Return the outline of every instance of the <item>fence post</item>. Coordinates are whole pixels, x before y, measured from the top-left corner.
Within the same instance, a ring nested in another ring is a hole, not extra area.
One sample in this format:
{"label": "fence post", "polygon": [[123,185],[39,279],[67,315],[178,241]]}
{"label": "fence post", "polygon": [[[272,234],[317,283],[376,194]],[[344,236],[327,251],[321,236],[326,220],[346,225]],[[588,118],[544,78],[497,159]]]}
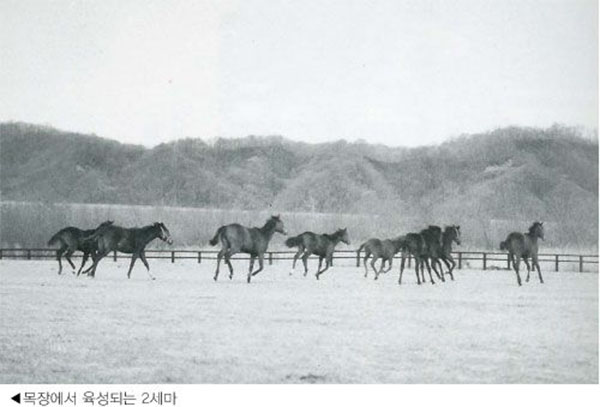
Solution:
{"label": "fence post", "polygon": [[579,271],[580,273],[583,272],[583,256],[579,256]]}
{"label": "fence post", "polygon": [[360,267],[360,252],[357,252],[356,255],[356,267]]}
{"label": "fence post", "polygon": [[411,266],[411,261],[412,257],[410,254],[408,257],[408,266],[406,267],[410,268]]}
{"label": "fence post", "polygon": [[558,272],[559,270],[559,257],[558,253],[555,257],[555,271]]}
{"label": "fence post", "polygon": [[486,270],[487,266],[487,261],[486,254],[484,251],[483,256],[483,270]]}
{"label": "fence post", "polygon": [[201,251],[198,251],[198,263],[201,263],[202,258]]}
{"label": "fence post", "polygon": [[2,259],[3,255],[2,249],[0,249],[0,259]]}
{"label": "fence post", "polygon": [[272,265],[273,261],[273,253],[271,252],[269,252],[269,265]]}
{"label": "fence post", "polygon": [[29,248],[27,251],[27,259],[30,260],[31,260],[31,251]]}
{"label": "fence post", "polygon": [[507,270],[510,270],[511,268],[510,254],[511,253],[507,254]]}
{"label": "fence post", "polygon": [[117,260],[117,251],[115,251],[117,250],[113,251],[113,259],[115,263]]}
{"label": "fence post", "polygon": [[458,268],[459,270],[462,269],[462,252],[458,252]]}
{"label": "fence post", "polygon": [[174,263],[175,261],[175,251],[171,251],[171,263]]}

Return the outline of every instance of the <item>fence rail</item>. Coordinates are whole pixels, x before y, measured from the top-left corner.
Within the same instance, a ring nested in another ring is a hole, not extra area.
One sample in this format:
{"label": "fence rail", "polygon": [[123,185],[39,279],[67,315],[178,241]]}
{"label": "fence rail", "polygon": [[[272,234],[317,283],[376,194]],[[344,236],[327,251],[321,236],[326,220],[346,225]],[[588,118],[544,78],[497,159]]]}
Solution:
{"label": "fence rail", "polygon": [[[471,262],[479,263],[483,270],[504,268],[509,269],[510,265],[507,253],[503,252],[457,251],[452,253],[457,263],[457,268],[461,269],[468,263],[471,268],[479,264],[472,265]],[[145,250],[147,259],[168,259],[173,263],[177,260],[195,260],[199,263],[208,260],[216,260],[218,251],[214,250]],[[598,271],[598,254],[589,255],[558,253],[539,253],[539,263],[553,263],[554,271],[558,272],[561,264],[577,263],[579,272],[584,272],[584,267],[588,265],[596,265],[593,270]],[[44,248],[1,248],[0,253],[0,259],[24,259],[28,260],[41,259],[56,259],[56,250]],[[269,264],[282,260],[292,260],[296,251],[268,251],[264,254]],[[356,261],[356,266],[360,266],[360,258],[356,251],[350,250],[340,250],[335,252],[333,259],[351,259]],[[130,258],[130,256],[114,252],[110,257],[114,260]],[[230,260],[246,260],[248,256],[237,256]],[[71,257],[75,258],[82,257],[78,252]],[[412,259],[408,258],[408,267],[410,267]],[[400,259],[399,254],[394,259]]]}

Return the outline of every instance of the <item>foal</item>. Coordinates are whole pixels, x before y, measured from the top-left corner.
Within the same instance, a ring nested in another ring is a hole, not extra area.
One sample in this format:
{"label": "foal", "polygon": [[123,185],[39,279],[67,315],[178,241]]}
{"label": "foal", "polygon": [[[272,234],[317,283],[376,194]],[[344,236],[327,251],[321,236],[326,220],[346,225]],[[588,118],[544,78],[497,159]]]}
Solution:
{"label": "foal", "polygon": [[[513,267],[516,273],[518,285],[521,286],[522,284],[519,272],[519,268],[521,257],[527,264],[527,258],[531,257],[532,261],[531,268],[537,269],[540,283],[544,283],[538,261],[538,238],[544,239],[544,233],[543,222],[534,222],[527,233],[523,234],[518,232],[513,232],[508,235],[506,240],[501,243],[501,248],[508,250],[510,259],[512,261]],[[530,270],[528,266],[528,272],[526,282],[529,282]]]}
{"label": "foal", "polygon": [[165,225],[161,221],[141,228],[124,228],[119,226],[111,225],[100,229],[87,239],[94,240],[98,243],[98,254],[92,266],[83,273],[90,272],[89,276],[93,278],[98,264],[110,251],[118,251],[124,253],[131,253],[132,257],[127,276],[129,279],[133,268],[138,257],[141,259],[147,270],[148,274],[153,281],[156,278],[150,273],[150,269],[146,259],[144,250],[148,243],[157,238],[161,239],[169,244],[173,243],[169,232]]}
{"label": "foal", "polygon": [[[364,260],[365,274],[365,278],[367,277],[368,273],[367,261],[372,254],[373,257],[370,263],[375,275],[374,280],[378,279],[379,274],[388,272],[392,267],[394,256],[401,250],[405,237],[401,236],[394,239],[388,239],[382,240],[375,238],[369,240],[361,245],[357,251],[358,256],[364,248],[365,254]],[[380,258],[382,259],[379,271],[375,268],[375,263]],[[388,268],[384,270],[384,266],[386,261],[388,262]]]}
{"label": "foal", "polygon": [[[251,277],[257,274],[263,270],[264,258],[264,254],[268,247],[268,245],[275,232],[286,235],[283,223],[279,216],[273,216],[260,228],[254,227],[250,228],[237,224],[231,224],[220,227],[213,238],[208,242],[213,246],[221,241],[221,249],[217,256],[217,266],[214,277],[215,282],[218,278],[221,260],[224,258],[229,270],[229,278],[232,279],[233,275],[233,268],[230,261],[231,256],[237,253],[241,252],[250,254],[250,260],[249,271],[247,277],[247,282],[251,283]],[[253,272],[253,268],[256,257],[258,257],[259,263],[259,268]]]}
{"label": "foal", "polygon": [[[333,253],[336,245],[341,241],[347,245],[350,244],[348,233],[346,228],[338,230],[332,234],[316,234],[312,232],[305,232],[297,236],[289,238],[285,242],[286,246],[291,247],[298,247],[298,250],[294,257],[292,268],[291,275],[295,267],[296,262],[301,255],[304,268],[304,276],[306,276],[308,271],[307,264],[308,257],[312,254],[319,255],[319,263],[316,275],[317,279],[331,266]],[[321,266],[324,258],[326,261],[325,267],[321,271]]]}
{"label": "foal", "polygon": [[62,268],[61,257],[64,256],[73,269],[73,274],[75,267],[70,257],[77,249],[83,253],[83,260],[78,271],[78,275],[91,255],[93,261],[96,257],[97,245],[95,241],[85,239],[94,233],[104,227],[111,225],[114,221],[105,221],[99,225],[96,229],[82,230],[75,227],[69,227],[62,229],[50,238],[48,242],[48,246],[52,246],[58,243],[60,246],[57,251],[57,260],[59,264],[59,269],[58,274],[62,274]]}

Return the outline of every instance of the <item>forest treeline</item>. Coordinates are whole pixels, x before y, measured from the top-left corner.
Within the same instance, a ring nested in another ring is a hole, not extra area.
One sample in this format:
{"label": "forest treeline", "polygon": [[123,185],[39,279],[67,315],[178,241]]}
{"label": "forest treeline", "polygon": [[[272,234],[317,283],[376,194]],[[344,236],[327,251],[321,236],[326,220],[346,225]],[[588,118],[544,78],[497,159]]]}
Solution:
{"label": "forest treeline", "polygon": [[[385,233],[418,228],[428,224],[459,224],[472,240],[471,247],[494,248],[508,230],[526,230],[533,219],[545,221],[548,244],[563,247],[596,247],[598,239],[598,137],[583,136],[577,128],[556,125],[548,128],[507,127],[480,134],[462,135],[439,145],[414,148],[395,148],[363,142],[304,143],[291,141],[279,136],[213,140],[187,139],[161,144],[153,148],[123,144],[96,136],[65,132],[44,126],[11,122],[0,124],[0,191],[3,202],[32,202],[52,208],[56,203],[142,205],[214,209],[253,213],[270,212],[359,215],[362,222],[370,216],[386,226]],[[7,207],[3,206],[3,224],[7,226]]]}

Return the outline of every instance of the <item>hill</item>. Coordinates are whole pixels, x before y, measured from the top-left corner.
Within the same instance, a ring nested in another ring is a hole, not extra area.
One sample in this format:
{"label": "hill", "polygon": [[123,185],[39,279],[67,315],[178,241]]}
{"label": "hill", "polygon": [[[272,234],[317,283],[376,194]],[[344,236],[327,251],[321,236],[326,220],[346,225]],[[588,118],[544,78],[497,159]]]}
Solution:
{"label": "hill", "polygon": [[232,209],[369,214],[383,215],[407,228],[418,228],[428,223],[460,223],[466,229],[476,230],[484,246],[495,247],[499,236],[509,230],[524,230],[531,220],[545,220],[556,244],[597,246],[598,221],[598,142],[581,136],[577,129],[556,125],[546,129],[509,127],[481,134],[465,135],[435,146],[408,149],[341,141],[333,143],[311,144],[290,141],[282,137],[249,137],[242,139],[219,139],[210,144],[199,139],[185,139],[148,148],[123,144],[92,135],[62,132],[53,128],[21,123],[2,123],[0,127],[0,190],[3,201],[13,201],[132,204]]}

